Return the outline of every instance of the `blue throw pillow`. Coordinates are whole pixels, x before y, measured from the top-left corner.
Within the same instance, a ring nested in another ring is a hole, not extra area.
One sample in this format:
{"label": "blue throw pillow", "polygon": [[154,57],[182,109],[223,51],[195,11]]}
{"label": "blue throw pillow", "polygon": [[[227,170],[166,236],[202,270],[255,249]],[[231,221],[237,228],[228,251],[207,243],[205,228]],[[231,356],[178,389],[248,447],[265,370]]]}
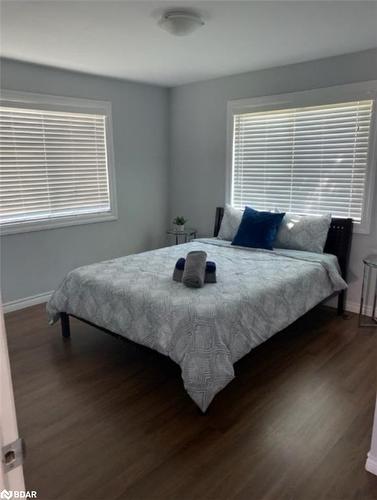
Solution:
{"label": "blue throw pillow", "polygon": [[285,213],[277,213],[258,211],[246,206],[237,232],[232,242],[233,245],[272,250],[272,246]]}

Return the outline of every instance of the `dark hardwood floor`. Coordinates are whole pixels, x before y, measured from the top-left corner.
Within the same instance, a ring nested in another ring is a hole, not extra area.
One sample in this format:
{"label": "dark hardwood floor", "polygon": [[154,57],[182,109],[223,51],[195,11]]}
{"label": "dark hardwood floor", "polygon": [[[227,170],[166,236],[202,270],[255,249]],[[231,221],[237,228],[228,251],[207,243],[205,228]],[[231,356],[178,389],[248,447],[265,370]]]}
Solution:
{"label": "dark hardwood floor", "polygon": [[215,398],[206,416],[202,416],[184,391],[178,366],[167,358],[139,346],[120,341],[82,323],[71,320],[72,339],[63,341],[58,325],[48,326],[42,305],[5,315],[20,432],[27,442],[27,456],[24,468],[27,488],[38,490],[38,500],[110,500],[114,499],[163,500],[320,500],[377,499],[377,478],[363,470],[370,443],[377,376],[377,330],[357,328],[356,315],[344,321],[332,309],[318,308],[255,350],[236,364],[236,379]]}

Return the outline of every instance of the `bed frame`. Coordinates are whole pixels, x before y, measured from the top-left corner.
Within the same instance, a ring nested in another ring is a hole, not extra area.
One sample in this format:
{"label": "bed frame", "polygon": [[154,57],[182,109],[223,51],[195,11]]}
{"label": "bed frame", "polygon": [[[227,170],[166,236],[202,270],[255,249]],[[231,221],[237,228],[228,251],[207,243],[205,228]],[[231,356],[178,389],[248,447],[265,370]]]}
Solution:
{"label": "bed frame", "polygon": [[[334,254],[338,259],[342,277],[346,280],[351,245],[353,224],[352,219],[348,218],[333,218],[330,226],[324,251],[327,253]],[[126,341],[129,340],[118,334],[94,324],[89,321],[74,315],[70,315],[65,312],[61,312],[60,315],[62,335],[65,339],[70,337],[70,326],[69,317],[72,316],[79,320],[105,332],[113,336]],[[214,236],[216,237],[219,231],[224,212],[224,207],[217,207],[216,210],[214,230]],[[338,295],[338,304],[337,309],[338,315],[344,315],[345,291],[341,291]]]}
{"label": "bed frame", "polygon": [[[353,222],[351,218],[332,218],[332,219],[325,245],[324,252],[335,255],[337,257],[343,279],[347,282],[347,275],[351,245],[353,230]],[[218,235],[225,208],[221,207],[217,207],[216,212],[214,230],[214,237]],[[338,304],[337,309],[338,315],[343,315],[345,302],[346,291],[344,290],[338,293]]]}

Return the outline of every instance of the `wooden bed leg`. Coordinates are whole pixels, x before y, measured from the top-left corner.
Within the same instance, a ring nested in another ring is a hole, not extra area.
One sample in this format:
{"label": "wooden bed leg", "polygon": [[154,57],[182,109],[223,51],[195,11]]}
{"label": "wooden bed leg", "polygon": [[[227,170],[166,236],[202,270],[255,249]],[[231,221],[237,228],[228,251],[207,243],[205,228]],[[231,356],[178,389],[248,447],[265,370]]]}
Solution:
{"label": "wooden bed leg", "polygon": [[67,313],[63,312],[60,314],[61,327],[62,335],[65,338],[69,338],[70,336],[70,329],[69,316]]}
{"label": "wooden bed leg", "polygon": [[345,292],[343,291],[342,290],[339,294],[338,298],[337,315],[339,316],[343,316],[344,314],[344,306]]}

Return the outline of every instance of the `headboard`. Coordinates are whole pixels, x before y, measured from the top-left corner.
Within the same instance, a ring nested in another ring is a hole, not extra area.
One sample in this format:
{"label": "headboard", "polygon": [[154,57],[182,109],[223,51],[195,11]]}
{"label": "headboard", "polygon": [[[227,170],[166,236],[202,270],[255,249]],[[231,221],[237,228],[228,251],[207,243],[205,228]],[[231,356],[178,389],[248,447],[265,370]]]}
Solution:
{"label": "headboard", "polygon": [[[329,253],[335,255],[338,259],[339,264],[342,276],[346,281],[347,277],[347,273],[353,230],[353,222],[351,218],[332,218],[324,250],[325,253]],[[224,212],[224,207],[217,207],[216,210],[214,230],[214,236],[216,237],[219,231]]]}

